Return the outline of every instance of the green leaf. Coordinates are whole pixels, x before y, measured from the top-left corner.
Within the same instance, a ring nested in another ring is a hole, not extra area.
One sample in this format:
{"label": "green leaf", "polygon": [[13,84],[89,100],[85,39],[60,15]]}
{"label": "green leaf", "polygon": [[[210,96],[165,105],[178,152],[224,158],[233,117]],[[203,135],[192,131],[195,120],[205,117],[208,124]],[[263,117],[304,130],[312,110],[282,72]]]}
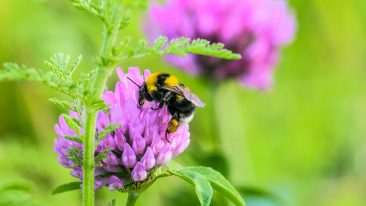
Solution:
{"label": "green leaf", "polygon": [[21,80],[40,81],[44,80],[45,75],[42,71],[32,68],[28,68],[24,65],[19,65],[15,63],[5,63],[4,65],[4,69],[0,69],[0,81],[4,81]]}
{"label": "green leaf", "polygon": [[108,21],[107,20],[107,14],[109,13],[111,5],[111,1],[109,0],[100,0],[99,3],[96,3],[90,0],[68,0],[71,1],[76,8],[86,11],[93,15],[94,15],[100,19],[104,22]]}
{"label": "green leaf", "polygon": [[78,167],[83,165],[83,157],[82,150],[78,148],[74,147],[70,147],[68,148],[67,149],[67,156],[71,161],[72,159],[73,165],[73,166]]}
{"label": "green leaf", "polygon": [[59,79],[63,79],[63,80],[67,79],[70,80],[74,71],[79,65],[82,59],[82,57],[80,54],[78,57],[71,65],[69,65],[70,59],[70,55],[61,53],[56,53],[53,57],[49,58],[51,59],[45,62],[47,66]]}
{"label": "green leaf", "polygon": [[70,55],[65,54],[61,53],[57,53],[47,61],[45,61],[45,63],[49,69],[53,71],[60,79],[67,79],[66,73],[66,69],[68,64],[70,60]]}
{"label": "green leaf", "polygon": [[79,143],[82,143],[82,139],[81,139],[77,136],[71,136],[65,135],[64,137],[65,139]]}
{"label": "green leaf", "polygon": [[125,37],[119,42],[117,46],[113,47],[113,51],[112,51],[114,56],[117,56],[122,54],[127,47],[128,47],[131,42],[131,38],[132,37],[128,36],[126,37]]}
{"label": "green leaf", "polygon": [[63,100],[60,100],[56,98],[49,98],[49,101],[58,106],[68,111],[74,111],[80,113],[81,113],[77,107],[72,105],[71,103]]}
{"label": "green leaf", "polygon": [[24,65],[20,65],[13,63],[5,63],[3,69],[0,69],[0,81],[7,81],[24,80],[40,82],[52,88],[71,96],[75,97],[83,97],[85,92],[85,87],[77,81],[74,81],[70,79],[60,79],[58,75],[53,71],[46,71],[38,69],[29,68]]}
{"label": "green leaf", "polygon": [[79,186],[83,183],[79,181],[75,182],[72,182],[61,185],[57,187],[52,191],[52,195],[58,194],[71,191],[77,190],[81,189],[81,186]]}
{"label": "green leaf", "polygon": [[72,75],[73,73],[80,64],[82,59],[82,55],[79,55],[75,61],[67,68],[67,73],[71,74]]}
{"label": "green leaf", "polygon": [[196,193],[200,202],[201,206],[206,206],[210,205],[211,200],[213,191],[209,181],[202,175],[193,171],[185,170],[186,169],[183,169],[179,170],[171,171],[173,175],[177,176],[189,183],[195,186]]}
{"label": "green leaf", "polygon": [[168,43],[168,38],[163,36],[159,36],[154,42],[152,47],[156,50],[162,50],[164,45],[166,45],[167,41]]}
{"label": "green leaf", "polygon": [[94,98],[90,98],[90,106],[91,106],[96,110],[103,110],[105,112],[109,111],[110,107],[110,106],[106,104],[104,100]]}
{"label": "green leaf", "polygon": [[146,40],[140,40],[137,45],[129,45],[123,44],[123,46],[127,48],[122,51],[122,50],[117,49],[117,51],[121,51],[119,58],[121,60],[127,60],[133,58],[140,58],[148,56],[163,55],[173,54],[181,56],[184,56],[188,54],[194,54],[210,56],[230,60],[237,60],[241,58],[241,54],[236,54],[229,50],[225,49],[223,44],[219,43],[210,43],[209,41],[202,39],[198,39],[192,40],[186,37],[176,38],[169,41],[167,37],[161,36],[155,40],[152,46],[148,46]]}
{"label": "green leaf", "polygon": [[104,150],[99,152],[97,156],[94,159],[96,168],[97,167],[101,167],[102,165],[102,161],[108,157],[107,154],[109,152],[113,150],[112,148],[108,148]]}
{"label": "green leaf", "polygon": [[208,40],[200,39],[196,39],[191,41],[190,39],[185,37],[181,37],[181,38],[172,39],[165,49],[165,54],[170,54],[185,55],[186,53],[203,55],[215,57],[225,59],[232,60],[236,60],[241,58],[240,54],[236,54],[230,51],[231,50],[224,49],[224,44],[219,43],[215,43],[211,44]]}
{"label": "green leaf", "polygon": [[101,140],[109,134],[111,133],[120,127],[120,123],[116,124],[111,124],[106,126],[98,135],[98,139],[99,141]]}
{"label": "green leaf", "polygon": [[75,101],[75,105],[76,111],[80,114],[82,114],[83,110],[83,104],[79,98],[76,98]]}
{"label": "green leaf", "polygon": [[181,170],[186,170],[200,174],[206,177],[210,182],[213,188],[217,191],[224,195],[228,198],[234,203],[239,206],[244,206],[245,204],[239,193],[231,184],[228,180],[218,172],[212,169],[213,168],[203,167],[188,167]]}
{"label": "green leaf", "polygon": [[71,117],[71,116],[66,114],[62,114],[62,115],[64,118],[69,127],[75,131],[79,136],[80,134],[79,126],[80,127],[81,127],[81,123],[75,118]]}
{"label": "green leaf", "polygon": [[122,18],[121,21],[119,28],[121,30],[127,27],[131,22],[131,17],[128,11]]}

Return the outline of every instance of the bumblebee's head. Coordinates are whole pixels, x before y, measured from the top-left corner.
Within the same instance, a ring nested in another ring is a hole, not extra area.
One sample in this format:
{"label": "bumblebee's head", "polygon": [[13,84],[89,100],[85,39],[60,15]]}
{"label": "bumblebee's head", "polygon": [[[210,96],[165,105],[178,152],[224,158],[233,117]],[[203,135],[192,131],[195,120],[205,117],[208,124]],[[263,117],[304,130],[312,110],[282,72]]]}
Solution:
{"label": "bumblebee's head", "polygon": [[140,107],[143,106],[144,103],[146,98],[144,97],[147,95],[145,95],[147,91],[146,83],[144,79],[144,83],[142,85],[138,85],[136,82],[131,79],[132,78],[126,77],[139,88],[139,97],[138,104]]}

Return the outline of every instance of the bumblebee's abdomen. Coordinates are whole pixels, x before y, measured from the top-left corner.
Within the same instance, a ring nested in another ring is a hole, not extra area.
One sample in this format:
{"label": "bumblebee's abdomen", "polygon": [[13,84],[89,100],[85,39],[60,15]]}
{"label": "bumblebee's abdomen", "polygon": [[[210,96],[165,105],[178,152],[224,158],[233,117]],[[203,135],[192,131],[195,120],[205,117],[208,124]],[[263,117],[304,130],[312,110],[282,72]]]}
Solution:
{"label": "bumblebee's abdomen", "polygon": [[195,105],[191,102],[184,98],[185,99],[182,99],[172,98],[168,105],[168,108],[169,112],[181,122],[183,122],[187,123],[192,119],[195,109]]}

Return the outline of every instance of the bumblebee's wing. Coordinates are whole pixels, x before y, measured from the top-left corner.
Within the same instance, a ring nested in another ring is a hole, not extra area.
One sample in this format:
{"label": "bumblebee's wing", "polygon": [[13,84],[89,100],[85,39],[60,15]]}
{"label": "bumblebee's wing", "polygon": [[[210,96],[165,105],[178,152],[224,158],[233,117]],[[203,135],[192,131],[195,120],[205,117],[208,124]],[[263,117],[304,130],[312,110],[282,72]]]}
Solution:
{"label": "bumblebee's wing", "polygon": [[204,107],[205,105],[205,104],[198,96],[193,93],[186,87],[182,86],[178,86],[181,91],[182,91],[185,98],[186,98],[194,104],[199,107]]}
{"label": "bumblebee's wing", "polygon": [[205,105],[205,103],[201,100],[200,99],[197,95],[193,94],[188,88],[181,84],[180,84],[175,87],[161,87],[163,88],[170,91],[174,92],[183,96],[188,100],[194,104],[195,105],[199,107],[204,107]]}
{"label": "bumblebee's wing", "polygon": [[178,87],[171,87],[165,86],[161,86],[161,88],[166,90],[171,91],[177,94],[179,94],[183,96],[184,96],[183,90],[182,92]]}

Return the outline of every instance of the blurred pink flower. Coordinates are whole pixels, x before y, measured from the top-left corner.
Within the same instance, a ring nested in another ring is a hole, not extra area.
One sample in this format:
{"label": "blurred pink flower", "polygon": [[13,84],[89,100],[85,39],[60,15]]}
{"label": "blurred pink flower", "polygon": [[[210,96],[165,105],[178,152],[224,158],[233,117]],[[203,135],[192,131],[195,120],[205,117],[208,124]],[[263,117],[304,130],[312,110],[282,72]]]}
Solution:
{"label": "blurred pink flower", "polygon": [[261,89],[266,89],[272,86],[272,73],[277,63],[281,46],[285,45],[291,42],[294,36],[296,29],[296,21],[285,0],[168,0],[166,5],[153,4],[148,14],[145,26],[150,39],[153,40],[160,35],[165,35],[170,39],[184,36],[192,38],[203,38],[213,42],[223,42],[227,48],[242,55],[242,59],[237,61],[230,61],[209,57],[189,55],[185,57],[171,56],[166,57],[168,61],[190,73],[194,74],[207,75],[218,81],[229,78],[233,78],[237,79],[246,86]]}

